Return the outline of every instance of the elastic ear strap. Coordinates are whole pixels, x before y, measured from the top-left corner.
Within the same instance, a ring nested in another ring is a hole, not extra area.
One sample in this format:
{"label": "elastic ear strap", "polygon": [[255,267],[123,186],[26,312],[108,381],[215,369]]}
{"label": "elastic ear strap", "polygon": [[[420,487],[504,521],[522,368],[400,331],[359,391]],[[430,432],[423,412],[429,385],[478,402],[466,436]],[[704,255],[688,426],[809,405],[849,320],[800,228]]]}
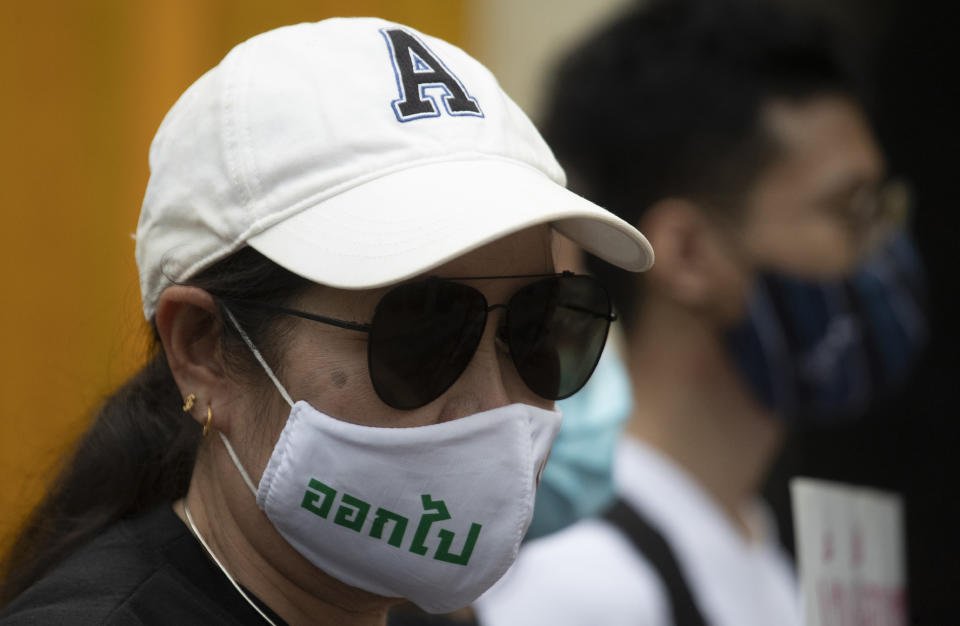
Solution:
{"label": "elastic ear strap", "polygon": [[257,488],[243,466],[229,441],[221,431],[217,431],[228,452],[232,460],[254,497],[255,499],[258,494]]}
{"label": "elastic ear strap", "polygon": [[261,354],[250,339],[246,332],[243,330],[230,310],[224,305],[224,309],[231,322],[237,330],[243,340],[261,365],[284,399],[292,407],[295,405],[291,398]]}

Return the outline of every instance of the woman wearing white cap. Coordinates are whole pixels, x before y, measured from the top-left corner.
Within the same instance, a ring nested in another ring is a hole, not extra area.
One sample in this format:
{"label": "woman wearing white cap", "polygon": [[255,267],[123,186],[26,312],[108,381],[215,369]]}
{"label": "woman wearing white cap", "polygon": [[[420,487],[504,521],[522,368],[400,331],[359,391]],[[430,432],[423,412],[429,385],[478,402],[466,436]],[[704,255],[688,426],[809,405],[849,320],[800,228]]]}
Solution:
{"label": "woman wearing white cap", "polygon": [[136,235],[144,314],[155,330],[158,347],[146,367],[108,400],[5,560],[0,619],[3,624],[209,624],[214,623],[377,624],[402,597],[433,613],[465,607],[503,574],[513,560],[532,513],[535,488],[560,420],[552,401],[571,395],[589,379],[613,317],[606,292],[592,279],[554,267],[554,230],[627,270],[640,271],[652,264],[652,252],[640,232],[563,188],[563,173],[533,127],[482,66],[457,48],[408,28],[373,18],[300,24],[262,34],[239,46],[184,93],[165,118],[150,149],[151,174]]}

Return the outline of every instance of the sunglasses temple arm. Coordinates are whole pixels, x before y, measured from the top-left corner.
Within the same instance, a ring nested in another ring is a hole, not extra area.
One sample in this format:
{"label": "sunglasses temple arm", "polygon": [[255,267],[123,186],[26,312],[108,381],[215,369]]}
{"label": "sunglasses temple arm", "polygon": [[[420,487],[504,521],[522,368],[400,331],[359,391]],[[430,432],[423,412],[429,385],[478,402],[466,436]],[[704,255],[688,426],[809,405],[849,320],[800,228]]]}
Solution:
{"label": "sunglasses temple arm", "polygon": [[234,301],[241,306],[245,305],[298,317],[350,330],[354,330],[362,332],[370,332],[371,328],[370,324],[355,322],[313,314],[264,302],[254,301]]}

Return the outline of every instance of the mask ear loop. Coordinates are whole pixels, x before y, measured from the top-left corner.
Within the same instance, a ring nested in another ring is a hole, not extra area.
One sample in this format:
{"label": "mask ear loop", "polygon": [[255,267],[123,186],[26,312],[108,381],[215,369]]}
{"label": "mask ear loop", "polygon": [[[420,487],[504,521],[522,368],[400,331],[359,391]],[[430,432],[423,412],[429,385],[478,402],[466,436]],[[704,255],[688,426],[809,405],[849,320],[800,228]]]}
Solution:
{"label": "mask ear loop", "polygon": [[247,334],[241,327],[232,313],[225,305],[224,310],[232,324],[236,329],[247,346],[251,351],[279,392],[291,408],[295,405],[290,396],[278,379],[259,351],[255,346]]}
{"label": "mask ear loop", "polygon": [[[245,343],[284,399],[292,408],[295,404],[259,351],[228,308],[224,306],[224,310],[229,320],[236,329]],[[220,438],[224,444],[232,460],[254,497],[256,498],[258,493],[257,487],[243,466],[229,441],[222,432],[218,431]]]}

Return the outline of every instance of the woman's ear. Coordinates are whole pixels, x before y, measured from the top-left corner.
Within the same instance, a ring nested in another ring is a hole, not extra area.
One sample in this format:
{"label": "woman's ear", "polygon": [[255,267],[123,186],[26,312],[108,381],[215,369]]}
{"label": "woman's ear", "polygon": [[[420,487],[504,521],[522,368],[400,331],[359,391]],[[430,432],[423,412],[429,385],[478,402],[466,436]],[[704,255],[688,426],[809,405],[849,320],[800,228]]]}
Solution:
{"label": "woman's ear", "polygon": [[733,243],[720,232],[720,227],[706,215],[705,210],[691,200],[670,197],[658,201],[647,210],[639,225],[656,252],[656,262],[646,279],[651,289],[687,308],[702,311],[725,318],[738,317],[742,309],[744,286],[744,270],[733,253]]}
{"label": "woman's ear", "polygon": [[228,392],[220,345],[222,328],[213,297],[202,289],[184,286],[171,286],[162,292],[158,300],[155,321],[160,338],[170,369],[183,397],[194,394],[196,406],[190,411],[194,418],[202,424],[206,421],[206,408],[213,405]]}

